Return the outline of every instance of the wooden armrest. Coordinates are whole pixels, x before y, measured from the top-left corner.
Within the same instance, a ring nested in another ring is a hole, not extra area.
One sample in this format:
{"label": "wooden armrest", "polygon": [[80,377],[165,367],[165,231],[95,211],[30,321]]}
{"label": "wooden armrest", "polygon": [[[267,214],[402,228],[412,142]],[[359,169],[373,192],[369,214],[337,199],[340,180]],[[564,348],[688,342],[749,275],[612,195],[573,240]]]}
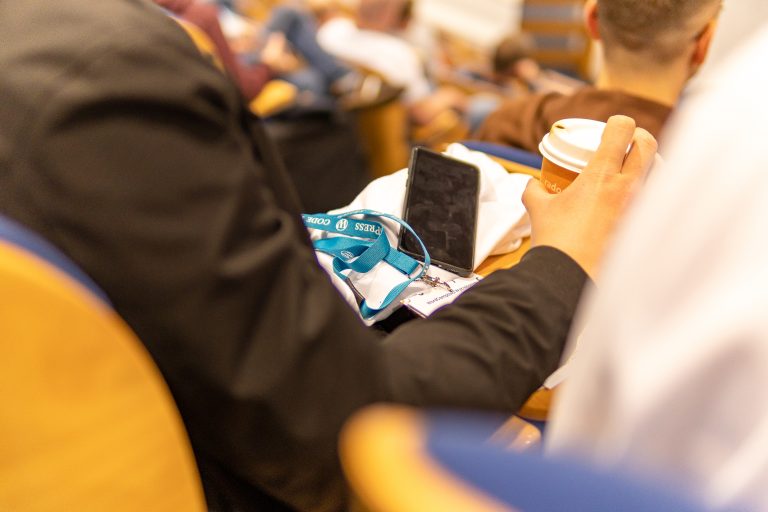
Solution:
{"label": "wooden armrest", "polygon": [[295,100],[298,95],[298,88],[292,84],[285,81],[276,79],[268,82],[257,96],[250,102],[250,107],[253,112],[262,117],[267,117],[275,114],[294,104]]}
{"label": "wooden armrest", "polygon": [[532,424],[517,416],[513,416],[502,425],[494,434],[490,440],[502,443],[507,449],[520,452],[528,451],[538,447],[541,443],[541,431]]}
{"label": "wooden armrest", "polygon": [[189,37],[203,56],[209,58],[220,71],[225,72],[224,67],[220,56],[213,42],[207,34],[199,27],[185,20],[176,17],[172,17],[185,31]]}
{"label": "wooden armrest", "polygon": [[414,127],[411,131],[411,140],[418,145],[422,145],[434,148],[444,144],[463,139],[468,135],[469,131],[468,125],[456,111],[450,110],[444,110],[428,123],[424,125]]}
{"label": "wooden armrest", "polygon": [[508,172],[513,173],[517,173],[526,174],[535,177],[536,179],[540,179],[541,172],[540,169],[533,168],[516,162],[514,162],[490,155],[488,155],[490,158],[504,167]]}
{"label": "wooden armrest", "polygon": [[408,115],[406,107],[399,101],[392,101],[387,103],[355,111],[357,129],[368,163],[372,178],[376,178],[390,174],[407,166],[410,150],[407,134]]}
{"label": "wooden armrest", "polygon": [[551,389],[541,388],[532,394],[517,414],[522,418],[533,421],[547,421],[554,393],[557,388]]}

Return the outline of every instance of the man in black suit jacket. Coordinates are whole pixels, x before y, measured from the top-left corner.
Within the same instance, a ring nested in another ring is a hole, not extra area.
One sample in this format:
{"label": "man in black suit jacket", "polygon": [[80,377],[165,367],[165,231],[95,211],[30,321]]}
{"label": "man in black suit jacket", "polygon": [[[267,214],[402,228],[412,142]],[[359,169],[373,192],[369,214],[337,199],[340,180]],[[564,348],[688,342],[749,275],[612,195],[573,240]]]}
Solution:
{"label": "man in black suit jacket", "polygon": [[[483,407],[514,411],[557,364],[579,295],[596,258],[617,209],[648,160],[653,144],[627,120],[616,121],[618,139],[602,162],[613,170],[585,177],[572,195],[548,196],[536,185],[526,193],[536,232],[535,247],[515,269],[495,273],[430,320],[409,322],[385,338],[364,327],[347,307],[317,263],[298,214],[300,210],[291,187],[258,121],[252,118],[234,84],[204,59],[177,24],[145,0],[29,0],[0,4],[0,69],[0,211],[43,235],[72,258],[107,292],[115,307],[145,343],[166,378],[189,432],[211,509],[339,511],[347,498],[335,451],[336,436],[344,420],[357,408],[375,401],[397,401],[411,404]],[[604,199],[609,211],[585,209],[581,225],[557,221],[574,215],[570,204],[586,192]],[[623,152],[633,134],[644,153],[619,174]]]}

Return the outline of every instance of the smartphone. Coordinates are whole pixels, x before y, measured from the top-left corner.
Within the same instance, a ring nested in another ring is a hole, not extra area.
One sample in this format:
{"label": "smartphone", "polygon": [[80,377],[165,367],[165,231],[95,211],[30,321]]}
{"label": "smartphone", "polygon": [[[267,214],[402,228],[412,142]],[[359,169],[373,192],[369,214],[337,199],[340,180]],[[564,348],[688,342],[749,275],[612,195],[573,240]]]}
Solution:
{"label": "smartphone", "polygon": [[[433,264],[462,276],[470,275],[474,268],[474,254],[477,225],[480,178],[479,170],[476,166],[418,146],[413,150],[409,165],[403,217],[421,239],[428,251]],[[401,229],[398,246],[399,250],[423,261],[423,252],[418,242],[408,230]]]}

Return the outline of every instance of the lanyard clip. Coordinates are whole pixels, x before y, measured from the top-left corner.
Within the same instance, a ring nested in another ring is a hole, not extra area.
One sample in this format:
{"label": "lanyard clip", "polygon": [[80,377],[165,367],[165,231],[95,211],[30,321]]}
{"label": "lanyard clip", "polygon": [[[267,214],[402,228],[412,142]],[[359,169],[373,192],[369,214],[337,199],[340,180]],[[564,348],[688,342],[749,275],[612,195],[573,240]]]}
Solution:
{"label": "lanyard clip", "polygon": [[439,287],[445,288],[447,291],[451,292],[455,291],[448,285],[449,284],[439,279],[441,278],[431,276],[425,273],[419,279],[423,281],[429,285],[434,288]]}

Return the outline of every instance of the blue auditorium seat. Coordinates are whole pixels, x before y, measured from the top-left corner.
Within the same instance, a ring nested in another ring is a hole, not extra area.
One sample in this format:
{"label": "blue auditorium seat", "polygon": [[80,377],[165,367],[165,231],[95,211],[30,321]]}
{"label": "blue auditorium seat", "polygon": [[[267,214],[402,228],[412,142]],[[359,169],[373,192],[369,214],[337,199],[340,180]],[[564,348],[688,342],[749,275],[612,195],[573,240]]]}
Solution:
{"label": "blue auditorium seat", "polygon": [[105,303],[111,304],[105,292],[87,275],[74,263],[58,249],[38,235],[17,222],[0,214],[0,240],[19,247],[31,253],[52,265],[76,281]]}

